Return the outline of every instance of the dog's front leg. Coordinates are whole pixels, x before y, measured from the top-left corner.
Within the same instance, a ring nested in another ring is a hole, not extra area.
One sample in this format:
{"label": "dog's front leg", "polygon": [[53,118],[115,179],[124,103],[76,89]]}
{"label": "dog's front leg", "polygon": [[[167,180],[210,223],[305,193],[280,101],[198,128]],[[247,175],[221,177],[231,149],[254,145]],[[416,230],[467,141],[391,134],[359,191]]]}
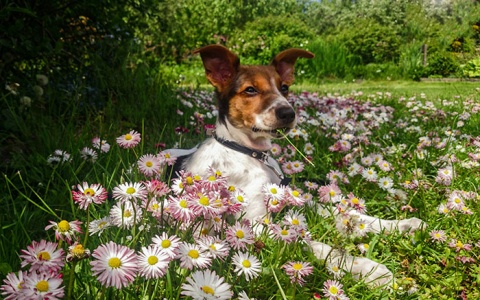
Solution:
{"label": "dog's front leg", "polygon": [[312,241],[310,244],[311,249],[317,259],[325,261],[328,265],[333,266],[347,272],[350,272],[357,280],[364,280],[364,282],[373,287],[381,287],[386,288],[390,287],[394,277],[392,272],[384,265],[376,262],[367,258],[359,257],[355,257],[350,255],[344,251],[334,249],[330,246],[320,242]]}
{"label": "dog's front leg", "polygon": [[369,225],[369,232],[378,233],[383,231],[390,232],[396,231],[401,232],[412,232],[426,225],[422,220],[414,217],[412,218],[401,220],[387,220],[374,217],[359,213],[353,210],[348,212],[348,214],[358,216],[364,223]]}

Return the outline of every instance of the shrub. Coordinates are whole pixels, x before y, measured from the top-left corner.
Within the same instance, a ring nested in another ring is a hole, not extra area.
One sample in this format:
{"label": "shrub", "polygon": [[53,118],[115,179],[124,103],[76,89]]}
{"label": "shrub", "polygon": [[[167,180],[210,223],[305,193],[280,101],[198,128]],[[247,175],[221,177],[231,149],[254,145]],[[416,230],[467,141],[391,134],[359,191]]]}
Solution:
{"label": "shrub", "polygon": [[480,57],[479,57],[469,61],[464,65],[461,67],[463,75],[463,76],[471,78],[479,78],[480,76]]}
{"label": "shrub", "polygon": [[426,69],[426,76],[430,76],[435,75],[445,77],[455,74],[459,70],[459,66],[457,62],[454,58],[452,54],[445,52],[438,52],[431,55],[428,60],[428,65]]}

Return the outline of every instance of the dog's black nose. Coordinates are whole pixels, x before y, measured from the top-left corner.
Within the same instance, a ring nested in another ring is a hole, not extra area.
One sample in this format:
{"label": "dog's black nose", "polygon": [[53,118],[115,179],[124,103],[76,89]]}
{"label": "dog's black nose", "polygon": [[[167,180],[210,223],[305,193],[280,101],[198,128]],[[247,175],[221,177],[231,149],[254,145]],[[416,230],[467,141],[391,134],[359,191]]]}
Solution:
{"label": "dog's black nose", "polygon": [[277,119],[283,122],[284,123],[291,123],[295,118],[295,112],[291,107],[285,106],[283,106],[276,109],[275,112]]}

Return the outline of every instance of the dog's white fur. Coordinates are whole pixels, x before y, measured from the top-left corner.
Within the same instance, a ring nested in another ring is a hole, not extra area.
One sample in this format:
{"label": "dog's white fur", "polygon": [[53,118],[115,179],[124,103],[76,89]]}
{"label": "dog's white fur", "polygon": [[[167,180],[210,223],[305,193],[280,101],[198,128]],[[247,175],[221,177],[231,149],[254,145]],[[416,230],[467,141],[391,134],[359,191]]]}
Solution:
{"label": "dog's white fur", "polygon": [[[249,204],[245,210],[243,217],[254,222],[258,221],[267,214],[263,190],[264,185],[271,183],[280,184],[281,179],[274,171],[259,160],[226,147],[213,138],[209,138],[197,148],[183,166],[183,169],[205,177],[210,167],[220,171],[228,178],[229,184],[241,189],[245,194]],[[357,278],[361,278],[367,283],[374,286],[386,286],[393,280],[393,274],[383,265],[366,258],[351,256],[344,251],[334,250],[331,246],[314,240],[309,246],[317,258],[324,260],[352,273]],[[263,151],[270,150],[273,134],[266,132],[275,128],[275,122],[272,118],[275,114],[270,113],[269,115],[255,117],[255,126],[263,131],[254,132],[233,126],[227,119],[221,121],[217,119],[215,134],[221,138]],[[390,221],[359,214],[359,216],[365,223],[370,224],[370,231],[377,233],[384,231],[410,231],[419,228],[423,222],[416,218]],[[266,111],[270,111],[280,106],[287,106],[291,107],[287,100],[277,89],[275,99]],[[278,170],[281,170],[277,162],[270,157],[268,163]],[[171,149],[169,153],[173,156],[184,154]]]}

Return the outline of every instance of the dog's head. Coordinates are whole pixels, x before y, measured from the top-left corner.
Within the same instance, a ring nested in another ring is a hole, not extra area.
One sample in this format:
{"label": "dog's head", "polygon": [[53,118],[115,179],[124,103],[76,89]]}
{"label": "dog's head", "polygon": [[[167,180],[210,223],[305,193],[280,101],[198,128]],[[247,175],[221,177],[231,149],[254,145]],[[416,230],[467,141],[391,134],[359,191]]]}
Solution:
{"label": "dog's head", "polygon": [[296,113],[286,98],[289,91],[289,87],[294,81],[294,65],[298,57],[309,58],[315,57],[312,53],[301,49],[288,49],[275,56],[270,65],[264,66],[255,66],[241,65],[238,56],[221,45],[210,45],[194,51],[201,55],[207,78],[215,88],[217,93],[219,113],[219,121],[224,124],[228,122],[253,140],[259,138],[273,138],[281,136],[278,131],[287,132],[296,125]]}

